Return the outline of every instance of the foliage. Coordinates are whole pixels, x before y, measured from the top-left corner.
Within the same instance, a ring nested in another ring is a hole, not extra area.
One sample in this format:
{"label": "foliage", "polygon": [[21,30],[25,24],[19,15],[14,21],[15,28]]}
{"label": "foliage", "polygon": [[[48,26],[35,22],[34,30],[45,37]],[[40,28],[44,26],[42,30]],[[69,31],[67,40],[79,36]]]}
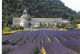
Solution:
{"label": "foliage", "polygon": [[63,28],[67,25],[63,23],[62,23],[60,27]]}
{"label": "foliage", "polygon": [[23,30],[24,28],[20,26],[12,26],[11,29],[14,30]]}
{"label": "foliage", "polygon": [[68,18],[69,21],[71,21],[71,23],[75,20],[80,20],[80,16],[76,14],[72,14],[74,15],[70,15]]}
{"label": "foliage", "polygon": [[66,24],[65,29],[70,30],[76,29],[77,27],[77,25],[67,25]]}
{"label": "foliage", "polygon": [[5,27],[3,28],[3,32],[6,31],[12,31],[19,30],[23,30],[24,28],[20,26],[13,26],[9,27]]}
{"label": "foliage", "polygon": [[12,30],[8,27],[4,27],[3,30],[4,31],[10,31]]}
{"label": "foliage", "polygon": [[80,11],[79,10],[78,15],[80,15]]}
{"label": "foliage", "polygon": [[60,24],[57,24],[56,27],[58,27],[60,30]]}
{"label": "foliage", "polygon": [[39,26],[37,27],[33,27],[36,28],[52,28],[52,26]]}
{"label": "foliage", "polygon": [[55,26],[59,28],[63,28],[67,25],[63,23],[62,24],[58,24]]}
{"label": "foliage", "polygon": [[76,24],[80,24],[80,20],[75,20],[71,23]]}
{"label": "foliage", "polygon": [[[21,16],[24,9],[26,8],[29,14],[33,17],[39,18],[37,17],[42,18],[60,18],[58,17],[62,18],[60,17],[67,19],[69,17],[70,19],[70,15],[74,15],[72,14],[76,15],[76,17],[74,17],[76,20],[77,14],[77,13],[64,5],[64,3],[59,0],[3,0],[2,3],[3,4],[2,9],[3,9],[2,12],[3,12],[2,15],[2,22],[3,24],[1,25],[6,26],[9,24],[12,25],[13,16],[14,17],[20,17]],[[72,16],[71,19],[73,20]],[[79,18],[80,20],[80,17],[78,17]]]}

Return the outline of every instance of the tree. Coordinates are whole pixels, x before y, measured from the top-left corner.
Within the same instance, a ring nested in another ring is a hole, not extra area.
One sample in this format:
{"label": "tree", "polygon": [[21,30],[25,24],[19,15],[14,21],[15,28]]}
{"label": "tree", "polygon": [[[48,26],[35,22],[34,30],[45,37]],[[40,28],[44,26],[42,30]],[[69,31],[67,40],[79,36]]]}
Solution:
{"label": "tree", "polygon": [[60,27],[61,28],[63,28],[67,25],[63,23],[62,23]]}
{"label": "tree", "polygon": [[[38,18],[61,18],[61,17],[72,20],[76,19],[80,19],[80,15],[79,17],[78,14],[74,11],[64,5],[64,3],[59,0],[4,0],[2,1],[3,5],[2,10],[3,8],[2,13],[3,11],[2,16],[3,27],[6,23],[6,27],[9,23],[10,26],[12,23],[13,17],[20,17],[22,14],[24,9],[26,8],[28,12],[31,16],[31,17]],[[69,17],[72,15],[75,14],[76,18],[72,17]]]}
{"label": "tree", "polygon": [[77,27],[76,23],[75,25],[67,25],[66,24],[65,29],[70,30],[78,28]]}
{"label": "tree", "polygon": [[80,24],[80,20],[75,20],[71,23],[76,24]]}

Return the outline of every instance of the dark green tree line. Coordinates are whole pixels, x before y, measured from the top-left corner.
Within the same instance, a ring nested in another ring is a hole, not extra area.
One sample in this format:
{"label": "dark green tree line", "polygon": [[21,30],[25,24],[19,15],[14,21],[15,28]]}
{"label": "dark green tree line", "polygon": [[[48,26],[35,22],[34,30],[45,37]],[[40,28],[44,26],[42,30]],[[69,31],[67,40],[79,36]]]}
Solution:
{"label": "dark green tree line", "polygon": [[[64,5],[64,3],[59,0],[3,0],[2,3],[3,3],[2,10],[3,8],[2,13],[3,11],[2,16],[2,21],[3,25],[7,25],[8,27],[8,23],[10,26],[12,23],[13,17],[20,17],[22,14],[24,9],[26,8],[28,12],[31,16],[31,17],[35,17],[38,18],[36,17],[42,18],[46,17],[47,18],[61,18],[61,17],[66,19],[70,19],[71,21],[71,17],[73,20],[76,19],[77,16],[77,19],[80,19],[80,15],[79,17],[78,14],[74,11]],[[73,19],[71,16],[74,15],[76,16],[73,16]]]}

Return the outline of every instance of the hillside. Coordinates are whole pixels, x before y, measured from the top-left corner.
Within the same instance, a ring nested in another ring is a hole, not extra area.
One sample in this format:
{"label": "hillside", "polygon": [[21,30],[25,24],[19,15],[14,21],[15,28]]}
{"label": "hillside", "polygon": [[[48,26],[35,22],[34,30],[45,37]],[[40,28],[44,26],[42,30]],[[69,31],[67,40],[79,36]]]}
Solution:
{"label": "hillside", "polygon": [[80,15],[80,11],[79,10],[78,15]]}
{"label": "hillside", "polygon": [[54,18],[54,17],[57,18],[57,17],[60,18],[58,17],[62,18],[60,17],[67,19],[72,15],[74,14],[77,15],[77,13],[64,5],[64,3],[59,0],[4,0],[2,1],[3,5],[2,7],[3,11],[2,9],[3,13],[2,12],[3,16],[2,14],[3,20],[3,25],[6,24],[4,25],[11,24],[12,24],[12,18],[15,17],[20,17],[22,14],[24,9],[26,8],[28,12],[31,16],[31,17],[35,17],[44,18],[44,17],[49,18],[47,17],[51,18],[49,17]]}

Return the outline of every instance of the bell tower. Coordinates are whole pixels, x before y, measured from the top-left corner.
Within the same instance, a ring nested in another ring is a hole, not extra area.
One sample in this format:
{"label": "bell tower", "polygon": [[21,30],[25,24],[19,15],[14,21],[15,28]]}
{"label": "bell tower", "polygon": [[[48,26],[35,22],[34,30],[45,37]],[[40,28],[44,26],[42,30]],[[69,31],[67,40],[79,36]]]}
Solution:
{"label": "bell tower", "polygon": [[31,24],[31,18],[29,14],[28,14],[26,9],[23,10],[23,15],[21,17],[20,25],[24,27],[25,28],[30,28]]}
{"label": "bell tower", "polygon": [[24,8],[23,15],[27,15],[27,10],[25,9]]}

